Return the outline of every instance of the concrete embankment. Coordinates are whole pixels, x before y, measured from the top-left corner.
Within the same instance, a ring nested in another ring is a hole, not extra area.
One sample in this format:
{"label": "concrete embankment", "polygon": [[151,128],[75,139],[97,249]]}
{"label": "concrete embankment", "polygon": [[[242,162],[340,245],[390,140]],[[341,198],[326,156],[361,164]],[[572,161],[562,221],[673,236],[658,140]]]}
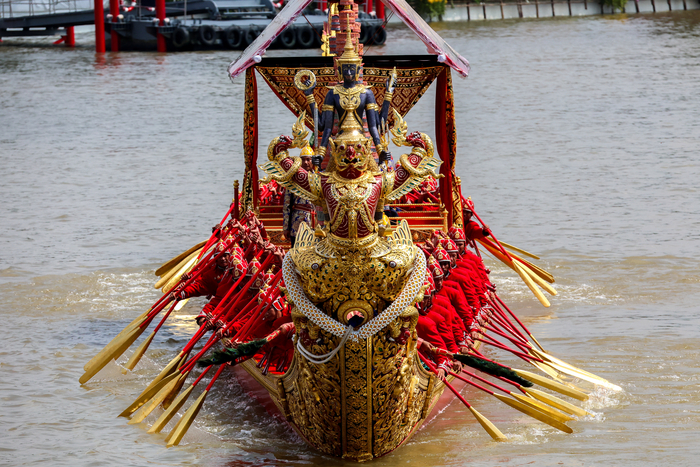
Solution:
{"label": "concrete embankment", "polygon": [[[595,0],[563,0],[550,1],[540,0],[529,0],[531,1],[503,2],[461,3],[447,4],[442,19],[444,21],[461,21],[507,19],[518,18],[539,18],[594,15],[620,13],[619,9],[613,12],[610,6],[603,6]],[[672,11],[695,10],[700,9],[700,0],[629,0],[623,11],[630,14],[637,13],[659,13]],[[388,23],[397,23],[401,20],[393,15]],[[432,18],[434,22],[438,18]]]}

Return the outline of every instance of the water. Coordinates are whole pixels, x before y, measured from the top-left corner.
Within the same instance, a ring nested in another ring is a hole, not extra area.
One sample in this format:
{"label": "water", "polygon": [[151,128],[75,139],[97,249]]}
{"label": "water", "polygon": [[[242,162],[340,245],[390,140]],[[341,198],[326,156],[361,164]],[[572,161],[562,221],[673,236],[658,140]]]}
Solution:
{"label": "water", "polygon": [[[622,394],[598,390],[586,406],[596,416],[570,423],[576,432],[569,436],[529,420],[486,396],[468,391],[466,396],[512,440],[494,444],[463,407],[453,404],[411,442],[375,465],[694,465],[699,454],[700,326],[696,304],[700,298],[698,193],[700,130],[700,12],[680,12],[653,16],[613,16],[435,25],[441,34],[472,62],[472,77],[456,81],[459,155],[457,172],[483,218],[502,239],[541,255],[542,265],[556,275],[559,294],[545,310],[505,268],[490,263],[502,296],[517,310],[543,345],[556,355],[622,385]],[[241,177],[242,79],[230,84],[224,70],[234,55],[225,51],[175,54],[123,53],[95,57],[88,34],[78,34],[77,50],[42,46],[48,39],[7,39],[0,47],[0,263],[0,297],[4,331],[0,351],[0,465],[341,465],[308,449],[285,425],[250,403],[233,376],[220,379],[181,447],[165,449],[162,436],[152,436],[116,417],[184,342],[202,302],[190,302],[158,336],[142,365],[127,376],[114,363],[84,387],[77,384],[84,363],[126,324],[157,298],[152,271],[162,262],[207,236],[230,202],[233,180]],[[289,134],[293,120],[260,80],[261,146],[278,134]],[[407,117],[409,128],[433,133],[430,92]],[[391,28],[388,41],[404,53],[422,53],[424,48],[406,28]],[[369,53],[389,53],[385,48],[371,48]]]}

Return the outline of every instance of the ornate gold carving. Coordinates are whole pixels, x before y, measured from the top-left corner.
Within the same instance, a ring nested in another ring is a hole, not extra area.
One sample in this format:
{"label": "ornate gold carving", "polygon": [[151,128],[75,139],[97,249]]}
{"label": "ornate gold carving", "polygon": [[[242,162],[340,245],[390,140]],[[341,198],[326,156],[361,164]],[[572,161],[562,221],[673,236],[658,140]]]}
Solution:
{"label": "ornate gold carving", "polygon": [[360,94],[366,93],[368,87],[361,84],[357,84],[351,88],[345,88],[342,84],[338,84],[331,89],[335,94],[339,95],[340,105],[344,110],[351,112],[358,108],[360,104]]}

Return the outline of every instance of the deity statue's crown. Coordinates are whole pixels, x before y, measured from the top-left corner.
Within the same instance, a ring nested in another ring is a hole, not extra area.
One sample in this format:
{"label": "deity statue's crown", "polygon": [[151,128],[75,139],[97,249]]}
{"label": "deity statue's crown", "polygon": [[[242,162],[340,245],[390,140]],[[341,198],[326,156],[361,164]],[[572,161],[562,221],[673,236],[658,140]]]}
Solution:
{"label": "deity statue's crown", "polygon": [[362,65],[362,57],[358,53],[353,43],[352,36],[351,19],[349,15],[346,30],[346,39],[343,52],[341,56],[335,58],[336,65],[339,69],[343,65],[350,64],[360,66]]}

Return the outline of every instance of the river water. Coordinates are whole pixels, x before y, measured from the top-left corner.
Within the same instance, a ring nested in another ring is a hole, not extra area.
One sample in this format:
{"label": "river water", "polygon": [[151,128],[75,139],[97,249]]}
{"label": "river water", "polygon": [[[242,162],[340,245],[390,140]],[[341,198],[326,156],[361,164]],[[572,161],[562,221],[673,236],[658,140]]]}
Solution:
{"label": "river water", "polygon": [[[557,356],[618,383],[624,392],[595,391],[585,407],[596,415],[571,423],[575,433],[569,436],[532,421],[484,395],[467,391],[466,396],[511,439],[506,443],[493,443],[464,408],[455,403],[399,450],[374,464],[383,465],[694,465],[700,453],[700,337],[699,204],[697,183],[700,178],[700,11],[668,14],[435,24],[435,28],[473,64],[468,80],[455,79],[459,150],[458,174],[480,213],[499,238],[541,255],[541,264],[556,275],[559,294],[545,310],[505,268],[489,262],[502,295],[524,319],[541,343]],[[75,50],[45,46],[48,40],[8,39],[0,46],[0,296],[3,336],[0,342],[0,465],[67,465],[341,465],[308,449],[292,431],[249,400],[233,376],[221,377],[181,447],[166,449],[162,439],[117,417],[192,332],[191,318],[203,303],[192,301],[167,324],[136,371],[125,376],[114,363],[83,387],[77,382],[85,362],[158,297],[152,272],[161,263],[202,239],[225,212],[232,194],[232,180],[241,177],[242,78],[230,83],[224,70],[235,54],[226,51],[169,54],[141,53],[93,54],[89,33],[83,33]],[[292,118],[261,83],[262,144],[291,129]],[[388,46],[370,48],[369,53],[424,53],[424,47],[404,27],[390,27]],[[410,129],[432,133],[432,92],[407,117]]]}

